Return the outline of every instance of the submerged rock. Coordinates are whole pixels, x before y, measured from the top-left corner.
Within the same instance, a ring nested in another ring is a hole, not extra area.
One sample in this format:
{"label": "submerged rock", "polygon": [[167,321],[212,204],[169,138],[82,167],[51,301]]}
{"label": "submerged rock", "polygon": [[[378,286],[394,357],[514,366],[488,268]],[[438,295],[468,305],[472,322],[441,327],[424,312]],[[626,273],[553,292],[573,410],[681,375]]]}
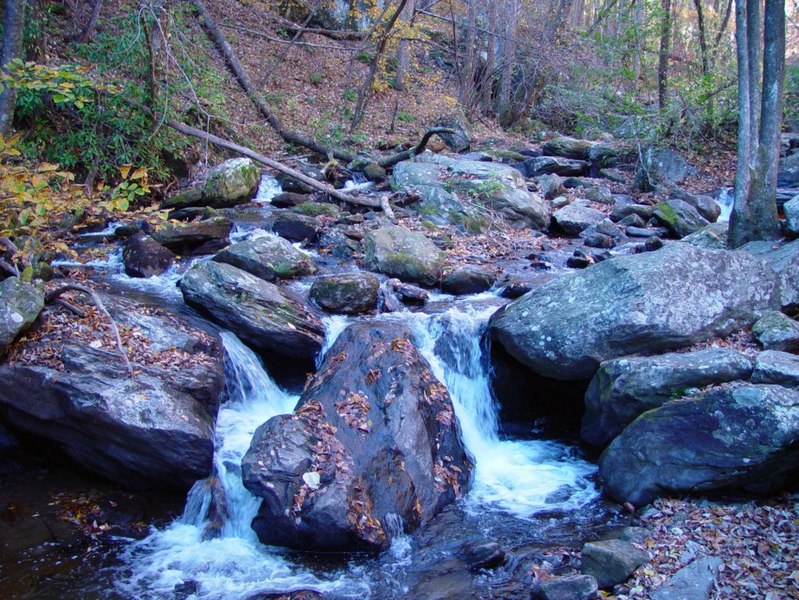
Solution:
{"label": "submerged rock", "polygon": [[706,227],[709,223],[705,218],[700,215],[696,208],[684,200],[673,198],[657,204],[654,209],[654,215],[661,222],[678,238],[682,238],[698,231]]}
{"label": "submerged rock", "polygon": [[272,281],[314,274],[318,269],[313,260],[306,254],[281,237],[273,235],[266,235],[234,244],[216,254],[214,260],[218,262],[227,263],[267,281]]}
{"label": "submerged rock", "polygon": [[195,265],[189,270],[180,282],[180,288],[186,303],[207,312],[213,320],[237,334],[241,339],[257,350],[268,351],[287,356],[310,359],[318,353],[324,340],[324,328],[319,319],[296,302],[285,296],[278,287],[231,265],[209,261]]}
{"label": "submerged rock", "polygon": [[117,353],[82,342],[64,342],[56,353],[60,366],[16,363],[0,366],[0,412],[5,422],[17,429],[53,442],[81,466],[129,488],[160,486],[185,488],[211,472],[213,449],[213,427],[224,381],[221,343],[177,318],[150,311],[146,314],[133,310],[121,300],[106,301],[118,322],[136,328],[140,334],[136,342],[140,355],[130,357],[136,374],[131,378]]}
{"label": "submerged rock", "polygon": [[651,353],[683,347],[751,325],[762,312],[776,307],[779,289],[775,274],[761,261],[744,252],[702,250],[686,244],[673,243],[655,252],[614,258],[575,273],[547,282],[495,314],[490,321],[490,333],[515,358],[541,375],[558,379],[587,379],[593,376],[602,361],[643,352]]}
{"label": "submerged rock", "polygon": [[445,255],[421,233],[411,231],[402,227],[391,226],[368,232],[364,240],[365,244],[364,263],[367,268],[407,282],[416,283],[431,287],[436,285],[441,278]]}
{"label": "submerged rock", "polygon": [[425,360],[408,340],[411,332],[399,323],[357,323],[343,332],[326,356],[325,362],[307,387],[294,414],[274,417],[258,428],[241,466],[246,489],[264,500],[252,525],[262,543],[309,549],[386,549],[390,542],[388,533],[399,519],[407,532],[432,519],[442,508],[466,492],[470,482],[471,463],[461,443],[458,425],[447,389],[436,380]]}
{"label": "submerged rock", "polygon": [[636,505],[647,504],[659,496],[722,491],[742,491],[752,493],[775,493],[794,478],[799,468],[799,456],[794,445],[799,432],[799,390],[772,385],[757,385],[747,384],[733,389],[716,389],[697,397],[675,400],[641,415],[613,441],[600,458],[600,473],[611,496],[620,502],[630,502]]}
{"label": "submerged rock", "polygon": [[581,434],[584,440],[594,445],[603,446],[609,442],[639,415],[683,395],[686,389],[731,381],[749,379],[753,369],[752,361],[740,352],[727,349],[711,348],[694,352],[672,353],[649,357],[626,357],[603,362],[590,384],[585,396],[586,411],[583,416]]}
{"label": "submerged rock", "polygon": [[44,289],[22,281],[16,277],[11,277],[0,282],[0,357],[4,354],[8,347],[19,335],[30,327],[37,318],[44,307]]}

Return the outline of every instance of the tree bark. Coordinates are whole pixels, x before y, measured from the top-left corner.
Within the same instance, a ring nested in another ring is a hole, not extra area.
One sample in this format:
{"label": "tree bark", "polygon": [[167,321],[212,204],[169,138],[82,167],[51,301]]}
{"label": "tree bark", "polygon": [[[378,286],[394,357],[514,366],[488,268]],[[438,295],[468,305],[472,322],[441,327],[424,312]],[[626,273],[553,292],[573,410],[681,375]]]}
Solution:
{"label": "tree bark", "polygon": [[70,41],[74,41],[82,44],[87,42],[91,38],[102,8],[102,0],[93,0],[92,11],[88,20],[83,29],[72,37]]}
{"label": "tree bark", "polygon": [[[2,48],[0,52],[0,67],[5,71],[7,64],[16,58],[20,58],[22,54],[23,31],[26,0],[5,0],[4,9]],[[16,91],[6,84],[0,94],[0,134],[4,135],[8,133],[13,121],[16,98]]]}
{"label": "tree bark", "polygon": [[668,95],[668,80],[669,58],[671,35],[671,0],[661,0],[662,19],[661,23],[659,56],[658,69],[658,101],[659,109],[663,114],[667,107]]}

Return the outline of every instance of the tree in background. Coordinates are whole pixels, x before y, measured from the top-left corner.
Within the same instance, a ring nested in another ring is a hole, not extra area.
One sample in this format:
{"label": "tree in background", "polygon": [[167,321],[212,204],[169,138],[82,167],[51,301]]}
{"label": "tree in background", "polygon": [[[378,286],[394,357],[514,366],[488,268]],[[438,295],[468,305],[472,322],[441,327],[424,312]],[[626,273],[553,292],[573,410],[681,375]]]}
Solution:
{"label": "tree in background", "polygon": [[[5,72],[6,67],[12,60],[21,56],[22,51],[24,19],[26,0],[5,0],[4,5],[4,11],[2,45],[0,53],[0,64]],[[10,128],[13,120],[16,98],[16,92],[9,86],[4,86],[0,98],[0,134],[5,135]]]}
{"label": "tree in background", "polygon": [[764,16],[761,20],[761,0],[736,0],[736,43],[738,67],[738,152],[734,204],[730,221],[729,246],[735,249],[750,241],[777,239],[780,234],[777,216],[776,192],[780,146],[785,56],[785,11],[784,0],[765,0]]}

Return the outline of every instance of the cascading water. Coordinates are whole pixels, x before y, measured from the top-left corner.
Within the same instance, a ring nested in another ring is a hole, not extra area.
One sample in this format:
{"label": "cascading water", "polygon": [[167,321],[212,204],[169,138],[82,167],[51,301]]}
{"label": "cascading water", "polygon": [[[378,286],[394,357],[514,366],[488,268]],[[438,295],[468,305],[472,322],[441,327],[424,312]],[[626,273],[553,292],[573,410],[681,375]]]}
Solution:
{"label": "cascading water", "polygon": [[[188,585],[196,598],[223,599],[247,598],[261,591],[279,591],[308,588],[334,593],[337,598],[362,598],[369,592],[366,584],[345,573],[328,573],[324,579],[291,563],[276,549],[260,545],[250,525],[260,502],[242,486],[239,463],[250,442],[255,429],[272,416],[292,412],[298,398],[281,391],[264,370],[257,356],[230,333],[222,332],[226,352],[227,400],[219,412],[216,431],[215,478],[196,484],[189,495],[183,516],[165,529],[154,531],[148,538],[130,545],[122,556],[126,576],[116,580],[116,591],[130,598],[174,598],[175,590]],[[224,505],[215,507],[218,519],[221,511],[224,515],[218,529],[209,535],[209,514],[214,503],[221,499]]]}
{"label": "cascading water", "polygon": [[467,498],[467,506],[479,510],[491,507],[522,517],[532,516],[537,512],[555,509],[570,511],[583,507],[598,498],[598,491],[589,479],[596,471],[596,467],[576,457],[571,449],[555,442],[540,440],[502,440],[498,433],[498,411],[490,389],[489,377],[480,343],[489,317],[497,309],[492,306],[476,309],[456,305],[444,313],[430,316],[421,314],[409,315],[420,351],[430,363],[435,375],[446,384],[452,398],[466,447],[475,459],[474,484]]}

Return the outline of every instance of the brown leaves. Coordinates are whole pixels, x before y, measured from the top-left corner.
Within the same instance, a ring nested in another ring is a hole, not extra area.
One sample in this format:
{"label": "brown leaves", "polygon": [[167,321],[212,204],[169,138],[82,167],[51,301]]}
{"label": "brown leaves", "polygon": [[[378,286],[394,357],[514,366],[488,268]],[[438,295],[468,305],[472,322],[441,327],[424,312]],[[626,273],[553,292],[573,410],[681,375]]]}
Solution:
{"label": "brown leaves", "polygon": [[344,398],[335,403],[338,415],[346,422],[348,426],[365,434],[370,432],[370,428],[372,424],[368,416],[369,411],[371,407],[367,397],[363,394],[355,392],[351,392],[346,394]]}

